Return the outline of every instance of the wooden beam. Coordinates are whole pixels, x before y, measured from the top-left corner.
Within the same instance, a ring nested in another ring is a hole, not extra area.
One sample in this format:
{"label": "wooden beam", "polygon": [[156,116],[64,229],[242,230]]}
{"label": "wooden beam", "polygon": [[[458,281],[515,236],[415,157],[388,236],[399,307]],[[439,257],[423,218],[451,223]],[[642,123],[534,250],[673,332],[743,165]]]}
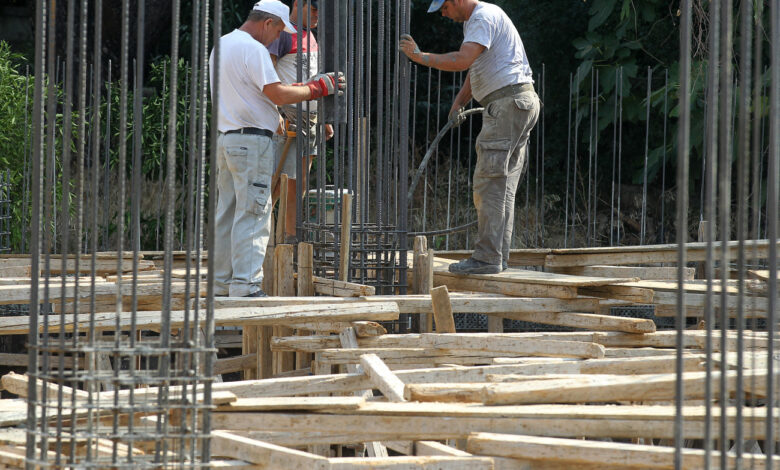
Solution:
{"label": "wooden beam", "polygon": [[329,462],[326,458],[300,451],[290,449],[239,436],[223,431],[212,431],[210,438],[211,455],[233,458],[257,464],[263,469],[296,470],[303,468],[317,470],[326,470],[330,468]]}
{"label": "wooden beam", "polygon": [[501,314],[500,317],[516,320],[552,325],[599,331],[617,331],[629,333],[652,333],[656,331],[656,323],[649,319],[644,319],[620,317],[587,313],[560,312],[558,313],[542,312],[520,313]]}
{"label": "wooden beam", "polygon": [[[407,384],[404,397],[412,401],[457,401],[464,397],[469,401],[480,401],[487,405],[508,405],[558,403],[591,403],[625,401],[666,401],[675,399],[676,373],[635,376],[610,375],[606,376],[583,376],[572,379],[558,379],[510,383],[480,384]],[[685,391],[685,400],[705,398],[706,372],[688,372],[683,375]],[[756,371],[748,370],[743,372],[745,390],[758,397],[766,396],[766,371]],[[737,372],[726,372],[728,391],[736,390]],[[714,389],[718,388],[721,372],[715,370],[712,374],[711,383]],[[714,396],[718,396],[718,391],[713,391]],[[754,382],[747,383],[754,377]]]}
{"label": "wooden beam", "polygon": [[[468,437],[467,450],[475,454],[536,460],[555,461],[575,466],[579,464],[602,465],[619,465],[624,468],[659,469],[675,468],[676,451],[674,447],[644,445],[615,442],[606,442],[517,435],[482,433],[475,433]],[[709,465],[705,466],[706,460],[705,450],[682,448],[682,468],[691,469],[719,468],[721,456],[720,451],[712,451]],[[747,467],[755,465],[763,466],[767,458],[764,454],[743,453],[741,462]],[[736,456],[729,452],[726,456],[729,468],[736,468]],[[773,467],[780,462],[780,457],[772,456]]]}
{"label": "wooden beam", "polygon": [[494,470],[493,461],[490,457],[461,457],[439,456],[433,457],[404,456],[400,457],[370,458],[357,459],[351,458],[329,458],[330,470],[408,470],[412,469],[427,470]]}
{"label": "wooden beam", "polygon": [[[585,436],[592,438],[674,438],[675,410],[673,406],[583,406],[561,405],[525,406],[488,406],[439,403],[367,403],[358,410],[333,413],[322,412],[312,413],[246,412],[234,413],[212,412],[212,424],[215,429],[232,429],[238,431],[254,431],[261,429],[267,431],[333,434],[346,436],[352,433],[357,439],[400,440],[433,440],[465,438],[473,432],[486,432],[574,438]],[[744,409],[742,424],[745,439],[763,439],[766,431],[766,414],[763,408]],[[685,426],[683,431],[685,439],[701,439],[705,434],[706,408],[684,406]],[[727,412],[726,438],[735,439],[736,425],[736,408],[730,407]],[[714,407],[711,431],[717,435],[720,431],[720,407]],[[774,437],[778,439],[778,424],[774,422]]]}
{"label": "wooden beam", "polygon": [[342,297],[353,297],[374,296],[376,287],[340,280],[329,279],[317,276],[313,276],[314,290],[316,294],[327,296]]}
{"label": "wooden beam", "polygon": [[[663,263],[676,263],[678,247],[675,243],[665,245],[647,245],[627,247],[616,247],[565,249],[554,249],[546,256],[545,267],[554,268],[572,266],[644,264]],[[697,242],[685,244],[686,258],[688,262],[694,262],[707,261],[707,242]],[[769,251],[769,240],[749,240],[744,243],[747,250],[756,250],[755,258],[767,259]],[[738,252],[739,242],[735,241],[727,241],[729,259],[736,260]],[[714,242],[715,249],[720,249],[722,242]]]}
{"label": "wooden beam", "polygon": [[[677,280],[678,270],[676,267],[646,267],[624,266],[614,266],[598,265],[596,266],[577,266],[558,268],[554,268],[554,271],[566,274],[587,276],[604,277],[614,277],[637,278],[644,280]],[[684,280],[693,280],[695,275],[695,268],[684,268]]]}
{"label": "wooden beam", "polygon": [[[358,347],[357,338],[353,329],[347,329],[338,334],[343,348],[356,350]],[[369,456],[374,457],[387,457],[388,453],[386,448],[380,441],[364,441],[366,445]],[[374,395],[370,387],[366,389],[354,391],[353,394],[364,399],[368,399]],[[347,372],[354,374],[363,374],[364,372],[360,366],[353,364],[347,364]]]}
{"label": "wooden beam", "polygon": [[365,354],[360,356],[360,363],[365,373],[369,378],[376,389],[380,390],[385,397],[390,401],[397,402],[405,401],[404,396],[404,384],[384,363],[379,357],[374,354]]}
{"label": "wooden beam", "polygon": [[[276,278],[274,295],[288,297],[295,296],[294,261],[294,246],[289,244],[277,244],[274,257],[276,264],[275,274]],[[273,369],[275,375],[291,371],[295,369],[295,357],[294,353],[278,352],[280,353],[273,353],[274,362]],[[274,336],[290,336],[294,334],[293,329],[282,325],[274,327],[273,332]],[[261,354],[271,353],[270,344],[265,342],[261,345],[263,348]]]}

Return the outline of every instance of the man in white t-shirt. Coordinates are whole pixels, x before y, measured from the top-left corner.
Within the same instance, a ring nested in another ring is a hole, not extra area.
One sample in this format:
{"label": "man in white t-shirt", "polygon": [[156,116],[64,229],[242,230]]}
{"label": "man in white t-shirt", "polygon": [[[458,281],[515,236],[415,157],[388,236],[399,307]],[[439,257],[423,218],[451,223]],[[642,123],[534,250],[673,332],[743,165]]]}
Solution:
{"label": "man in white t-shirt", "polygon": [[410,35],[403,35],[398,47],[414,62],[444,71],[469,71],[450,111],[450,120],[459,125],[464,121],[463,108],[473,97],[484,107],[482,128],[476,142],[477,159],[473,182],[474,201],[478,217],[478,235],[472,257],[449,266],[451,272],[466,274],[492,274],[507,269],[514,222],[514,201],[519,181],[526,167],[529,136],[539,117],[540,101],[534,90],[531,68],[519,33],[504,11],[496,5],[475,0],[432,0],[428,13],[440,10],[443,16],[464,24],[464,39],[459,51],[442,54],[422,53]]}
{"label": "man in white t-shirt", "polygon": [[[276,73],[267,48],[278,37],[282,30],[295,31],[289,20],[289,8],[278,0],[261,0],[255,4],[247,19],[241,27],[220,38],[220,63],[215,67],[213,50],[209,61],[213,101],[218,101],[217,181],[218,197],[216,219],[214,257],[215,295],[229,295],[235,297],[265,297],[261,287],[263,276],[262,267],[270,232],[270,196],[275,147],[272,137],[279,124],[278,106],[316,99],[335,93],[342,94],[345,85],[342,73],[332,73],[317,75],[307,83],[294,86],[282,85]],[[218,78],[218,96],[214,96],[215,78]]]}

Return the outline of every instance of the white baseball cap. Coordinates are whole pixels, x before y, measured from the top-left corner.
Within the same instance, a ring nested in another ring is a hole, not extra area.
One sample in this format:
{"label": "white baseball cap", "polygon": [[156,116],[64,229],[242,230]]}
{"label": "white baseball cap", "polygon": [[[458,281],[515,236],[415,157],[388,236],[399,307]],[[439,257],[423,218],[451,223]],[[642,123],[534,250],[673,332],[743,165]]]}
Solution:
{"label": "white baseball cap", "polygon": [[261,0],[256,3],[253,8],[254,11],[262,11],[278,17],[282,20],[285,25],[285,31],[289,33],[296,33],[296,29],[290,22],[289,18],[290,8],[279,0]]}

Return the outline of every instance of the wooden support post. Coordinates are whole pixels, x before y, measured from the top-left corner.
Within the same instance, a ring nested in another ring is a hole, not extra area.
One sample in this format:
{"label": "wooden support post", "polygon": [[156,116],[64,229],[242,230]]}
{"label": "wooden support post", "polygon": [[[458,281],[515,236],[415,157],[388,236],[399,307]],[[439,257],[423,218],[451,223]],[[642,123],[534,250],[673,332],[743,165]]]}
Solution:
{"label": "wooden support post", "polygon": [[[242,328],[242,355],[256,354],[258,357],[258,367],[260,363],[260,354],[258,352],[258,327],[245,325]],[[243,372],[243,376],[244,380],[249,380],[256,379],[259,369],[257,367],[249,369],[245,369]],[[270,349],[270,342],[269,344],[269,351]]]}
{"label": "wooden support post", "polygon": [[285,231],[288,207],[287,208],[288,186],[288,175],[283,173],[280,178],[280,186],[279,207],[276,224],[275,237],[276,245],[280,245],[285,243]]}
{"label": "wooden support post", "polygon": [[348,281],[351,237],[352,211],[352,200],[353,196],[350,194],[343,194],[342,199],[341,235],[339,278],[342,281]]}
{"label": "wooden support post", "polygon": [[452,308],[447,288],[446,286],[440,286],[430,290],[433,310],[433,315],[435,318],[436,333],[456,333],[455,325]]}
{"label": "wooden support post", "polygon": [[265,379],[273,377],[273,355],[270,346],[274,328],[270,326],[256,326],[254,331],[257,345],[257,359],[256,378],[261,379]]}
{"label": "wooden support post", "polygon": [[275,244],[274,229],[274,219],[273,214],[271,214],[270,227],[270,234],[263,264],[263,279],[262,288],[265,293],[271,295],[275,292],[274,283],[275,279],[274,272],[275,268],[274,255],[276,243]]}
{"label": "wooden support post", "polygon": [[424,262],[421,256],[427,256],[428,251],[427,244],[427,237],[419,235],[421,236],[415,236],[413,252],[413,294],[429,294],[424,289],[423,275],[424,269],[423,265],[427,265],[427,261]]}
{"label": "wooden support post", "polygon": [[[295,297],[294,272],[293,263],[294,245],[281,244],[276,246],[275,253],[276,296],[291,297]],[[275,362],[274,369],[274,373],[277,374],[294,370],[295,364],[294,352],[283,352],[281,353],[274,353]],[[282,337],[293,336],[294,330],[289,327],[274,327],[274,335]],[[286,181],[285,175],[283,175],[282,184]]]}
{"label": "wooden support post", "polygon": [[[298,267],[297,290],[297,295],[308,297],[315,295],[315,291],[313,279],[313,245],[308,243],[298,243]],[[311,368],[312,354],[307,352],[296,352],[296,369]],[[309,335],[309,331],[305,330],[298,330],[298,336],[305,336]]]}
{"label": "wooden support post", "polygon": [[315,292],[313,277],[313,245],[308,243],[298,243],[298,267],[297,290],[297,296],[307,297],[314,296]]}

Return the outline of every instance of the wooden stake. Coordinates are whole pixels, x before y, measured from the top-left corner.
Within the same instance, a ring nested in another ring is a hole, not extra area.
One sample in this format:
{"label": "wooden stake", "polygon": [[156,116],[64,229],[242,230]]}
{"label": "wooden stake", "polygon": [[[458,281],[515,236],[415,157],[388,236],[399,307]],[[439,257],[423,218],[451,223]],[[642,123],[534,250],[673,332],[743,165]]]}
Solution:
{"label": "wooden stake", "polygon": [[341,239],[340,255],[339,278],[342,281],[348,281],[351,235],[352,213],[352,195],[348,193],[342,196]]}
{"label": "wooden stake", "polygon": [[[276,245],[275,253],[276,267],[276,296],[290,297],[295,296],[295,284],[293,263],[294,249],[293,245],[286,244]],[[294,370],[295,364],[295,358],[294,353],[274,353],[275,362],[274,367],[274,373],[277,374]],[[274,335],[282,337],[293,336],[294,330],[288,327],[279,326],[274,328]],[[282,184],[286,186],[286,175],[282,174]]]}
{"label": "wooden stake", "polygon": [[456,331],[451,303],[449,298],[448,291],[446,286],[441,286],[431,289],[430,292],[432,301],[433,313],[435,319],[436,333],[456,333]]}

